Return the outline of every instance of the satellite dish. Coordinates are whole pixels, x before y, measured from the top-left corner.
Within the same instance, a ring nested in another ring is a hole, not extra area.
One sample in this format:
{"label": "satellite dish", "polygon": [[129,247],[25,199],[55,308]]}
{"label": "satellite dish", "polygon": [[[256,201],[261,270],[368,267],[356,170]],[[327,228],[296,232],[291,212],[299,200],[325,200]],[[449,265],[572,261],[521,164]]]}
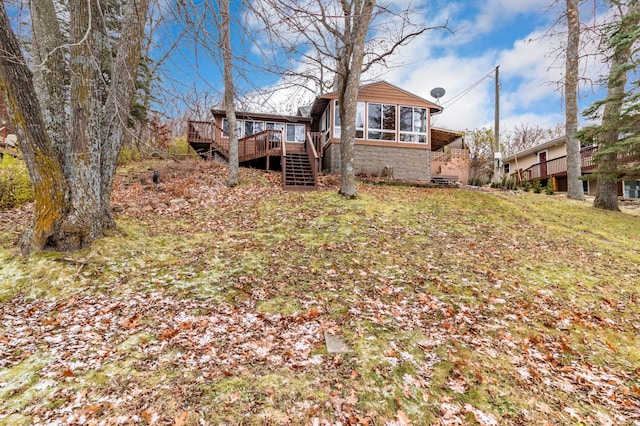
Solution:
{"label": "satellite dish", "polygon": [[435,87],[437,88],[432,89],[430,93],[431,96],[437,99],[435,100],[437,101],[442,97],[444,96],[446,92],[444,88],[439,87]]}

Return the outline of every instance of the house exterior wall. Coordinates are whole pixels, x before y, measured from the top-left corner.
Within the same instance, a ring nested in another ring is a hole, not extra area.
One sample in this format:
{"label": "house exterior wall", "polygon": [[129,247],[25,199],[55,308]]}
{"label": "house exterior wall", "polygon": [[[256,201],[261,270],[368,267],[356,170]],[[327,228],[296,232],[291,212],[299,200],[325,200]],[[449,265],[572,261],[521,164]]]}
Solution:
{"label": "house exterior wall", "polygon": [[[399,147],[364,145],[355,145],[354,168],[356,174],[366,174],[380,176],[384,176],[390,169],[392,173],[391,179],[429,181],[431,177],[430,151],[419,149],[410,149]],[[340,145],[336,143],[331,143],[325,152],[323,168],[333,172],[340,172]]]}
{"label": "house exterior wall", "polygon": [[534,165],[539,163],[539,159],[538,155],[540,152],[547,151],[547,161],[561,157],[566,156],[566,146],[563,144],[544,148],[539,150],[525,155],[521,157],[517,156],[517,166],[515,158],[507,162],[509,165],[509,174],[514,174],[519,169],[525,170]]}

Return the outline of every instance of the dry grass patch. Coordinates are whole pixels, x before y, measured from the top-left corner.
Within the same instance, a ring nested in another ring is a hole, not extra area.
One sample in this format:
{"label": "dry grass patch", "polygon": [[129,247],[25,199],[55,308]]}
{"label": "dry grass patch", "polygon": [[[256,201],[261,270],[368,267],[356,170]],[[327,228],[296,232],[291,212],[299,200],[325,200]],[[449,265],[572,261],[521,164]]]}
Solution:
{"label": "dry grass patch", "polygon": [[[196,162],[144,164],[120,171],[114,197],[122,231],[100,241],[86,252],[37,254],[27,259],[19,257],[8,239],[0,245],[0,360],[0,422],[46,423],[55,421],[202,424],[311,424],[315,421],[372,424],[457,422],[463,424],[631,424],[640,420],[640,370],[639,339],[640,225],[634,216],[596,211],[584,203],[544,195],[361,185],[359,200],[345,201],[332,190],[307,193],[284,192],[277,186],[279,175],[243,169],[241,186],[226,188],[224,169]],[[327,354],[323,338],[325,330],[341,335],[352,350],[344,354]],[[144,179],[156,167],[166,179],[157,188]],[[17,229],[4,226],[0,233],[14,235]],[[25,370],[22,382],[12,372]]]}

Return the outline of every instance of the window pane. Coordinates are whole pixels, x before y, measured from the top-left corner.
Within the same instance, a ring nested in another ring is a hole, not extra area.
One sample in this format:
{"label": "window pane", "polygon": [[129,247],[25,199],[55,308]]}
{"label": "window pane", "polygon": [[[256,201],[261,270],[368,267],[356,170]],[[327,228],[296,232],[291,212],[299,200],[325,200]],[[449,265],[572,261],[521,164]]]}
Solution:
{"label": "window pane", "polygon": [[228,120],[225,118],[223,118],[222,123],[222,127],[225,133],[228,134]]}
{"label": "window pane", "polygon": [[295,137],[296,137],[295,141],[298,142],[304,142],[305,138],[305,126],[303,125],[296,125],[295,128]]}
{"label": "window pane", "polygon": [[364,131],[361,129],[357,129],[356,132],[355,137],[358,139],[363,139],[364,135]]}
{"label": "window pane", "polygon": [[367,138],[370,140],[380,140],[382,136],[382,132],[376,131],[369,131],[367,135]]}
{"label": "window pane", "polygon": [[364,120],[365,106],[364,102],[359,102],[357,103],[356,122],[356,129],[364,129]]}
{"label": "window pane", "polygon": [[[384,105],[384,112],[383,114],[384,118],[383,125],[383,129],[388,130],[396,130],[396,105]],[[395,136],[394,139],[395,141]]]}
{"label": "window pane", "polygon": [[[382,110],[380,104],[369,104],[368,113],[368,129],[382,129]],[[369,139],[372,139],[370,136]],[[372,138],[375,139],[379,138]]]}
{"label": "window pane", "polygon": [[413,130],[417,132],[426,133],[427,129],[426,109],[422,108],[414,108],[413,117],[413,125],[414,129]]}
{"label": "window pane", "polygon": [[286,129],[287,127],[286,136],[287,141],[294,141],[295,139],[295,125],[291,124],[287,124]]}
{"label": "window pane", "polygon": [[400,131],[413,131],[413,108],[409,107],[400,107]]}
{"label": "window pane", "polygon": [[339,105],[338,101],[335,101],[335,114],[334,112],[335,120],[335,126],[341,126],[341,124],[339,112]]}
{"label": "window pane", "polygon": [[264,122],[254,122],[254,134],[257,133],[262,132],[264,129]]}
{"label": "window pane", "polygon": [[382,140],[389,141],[394,141],[396,140],[396,136],[395,132],[384,132],[382,135]]}
{"label": "window pane", "polygon": [[245,121],[245,131],[244,133],[245,137],[248,136],[252,135],[254,133],[253,128],[254,121]]}

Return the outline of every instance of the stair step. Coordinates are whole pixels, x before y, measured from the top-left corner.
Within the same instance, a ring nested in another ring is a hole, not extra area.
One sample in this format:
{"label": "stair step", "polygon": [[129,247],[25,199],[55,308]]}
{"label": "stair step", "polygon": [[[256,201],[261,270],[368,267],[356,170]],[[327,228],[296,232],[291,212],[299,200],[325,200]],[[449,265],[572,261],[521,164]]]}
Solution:
{"label": "stair step", "polygon": [[284,184],[285,188],[294,189],[312,189],[316,187],[316,181],[314,180],[311,162],[310,162],[306,153],[289,153],[286,158],[286,173],[284,177]]}

